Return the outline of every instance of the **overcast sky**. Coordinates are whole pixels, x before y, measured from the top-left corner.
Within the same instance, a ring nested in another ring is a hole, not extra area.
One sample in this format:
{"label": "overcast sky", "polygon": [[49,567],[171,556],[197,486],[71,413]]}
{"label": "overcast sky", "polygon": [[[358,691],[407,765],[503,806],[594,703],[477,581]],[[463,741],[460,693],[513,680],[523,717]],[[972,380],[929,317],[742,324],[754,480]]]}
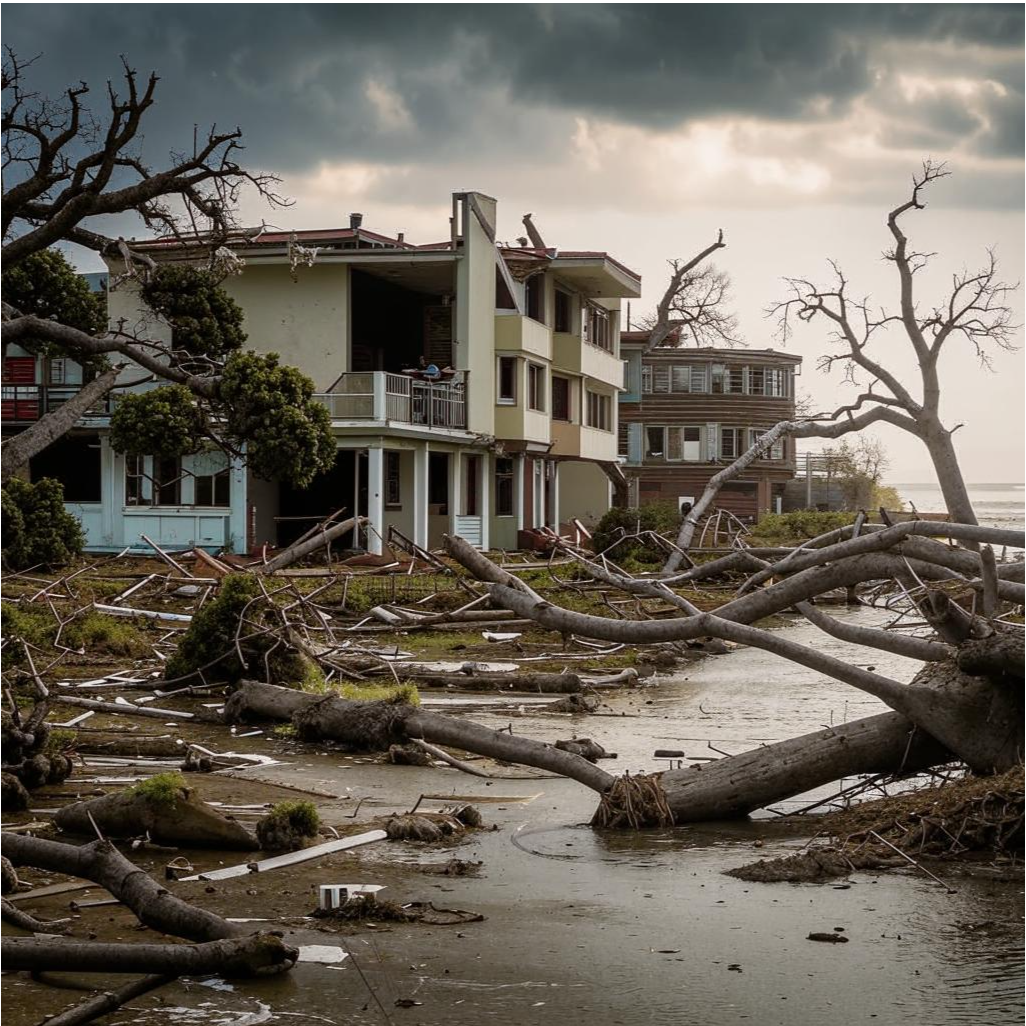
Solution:
{"label": "overcast sky", "polygon": [[[661,291],[667,259],[702,249],[722,226],[728,243],[717,262],[730,273],[745,337],[752,346],[776,345],[761,310],[781,294],[785,274],[826,280],[828,256],[840,260],[854,292],[891,307],[897,294],[892,270],[880,258],[887,245],[886,210],[906,198],[910,176],[924,157],[950,161],[953,176],[930,189],[928,209],[911,215],[906,225],[918,248],[938,254],[920,284],[924,306],[941,298],[953,272],[978,264],[994,246],[1007,280],[1023,278],[1023,5],[315,5],[6,5],[4,41],[23,58],[42,55],[30,71],[33,88],[50,95],[81,78],[101,94],[122,53],[136,69],[161,75],[157,105],[146,117],[144,152],[153,163],[192,146],[193,124],[243,127],[249,168],[277,172],[295,206],[271,213],[251,202],[247,219],[292,227],[334,227],[360,209],[367,227],[425,242],[446,238],[450,192],[476,188],[499,199],[500,239],[522,235],[519,218],[530,210],[549,246],[605,249],[644,276],[644,297],[631,308],[635,317],[651,309]],[[1023,353],[995,354],[993,375],[981,369],[974,355],[960,348],[946,356],[944,412],[949,424],[966,423],[956,437],[968,481],[1023,481]],[[818,406],[835,406],[851,392],[839,379],[820,376],[814,358],[828,349],[822,330],[813,324],[788,344],[806,358],[802,384]],[[932,474],[919,442],[885,428],[893,481],[930,481]],[[878,357],[907,372],[903,339],[895,332],[876,342]]]}

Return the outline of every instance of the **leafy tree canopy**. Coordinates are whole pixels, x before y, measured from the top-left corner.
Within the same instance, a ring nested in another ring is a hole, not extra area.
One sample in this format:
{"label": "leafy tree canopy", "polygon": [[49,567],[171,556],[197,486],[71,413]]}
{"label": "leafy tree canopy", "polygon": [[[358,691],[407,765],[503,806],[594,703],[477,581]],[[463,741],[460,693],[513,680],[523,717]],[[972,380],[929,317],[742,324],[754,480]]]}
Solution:
{"label": "leafy tree canopy", "polygon": [[45,478],[33,484],[18,478],[13,478],[4,485],[2,492],[3,538],[3,558],[8,567],[15,570],[41,565],[64,565],[83,550],[84,537],[78,520],[64,509],[62,487],[58,481]]}

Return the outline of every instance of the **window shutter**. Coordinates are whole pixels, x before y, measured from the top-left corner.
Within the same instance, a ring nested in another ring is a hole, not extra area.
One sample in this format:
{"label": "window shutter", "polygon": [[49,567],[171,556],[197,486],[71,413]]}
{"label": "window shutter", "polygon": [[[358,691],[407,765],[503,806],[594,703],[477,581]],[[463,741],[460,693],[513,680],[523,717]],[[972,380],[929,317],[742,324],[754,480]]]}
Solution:
{"label": "window shutter", "polygon": [[629,423],[627,426],[627,447],[628,461],[631,463],[641,463],[643,458],[642,450],[643,434],[643,425],[640,423]]}
{"label": "window shutter", "polygon": [[718,424],[714,423],[707,423],[706,428],[706,457],[708,462],[715,462],[718,457]]}

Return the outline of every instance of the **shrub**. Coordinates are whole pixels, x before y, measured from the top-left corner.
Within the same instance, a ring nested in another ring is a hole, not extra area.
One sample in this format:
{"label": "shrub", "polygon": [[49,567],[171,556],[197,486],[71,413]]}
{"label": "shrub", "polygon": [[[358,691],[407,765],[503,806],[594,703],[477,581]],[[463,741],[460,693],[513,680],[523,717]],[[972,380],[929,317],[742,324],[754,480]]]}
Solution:
{"label": "shrub", "polygon": [[[640,508],[613,507],[602,517],[593,533],[592,543],[596,552],[602,552],[610,547],[620,537],[644,531],[648,531],[675,536],[679,530],[682,518],[674,502],[662,501],[647,504]],[[665,557],[665,552],[656,545],[637,540],[633,540],[617,545],[610,557],[618,563],[626,558],[650,563],[661,562]]]}
{"label": "shrub", "polygon": [[770,538],[781,541],[803,541],[835,529],[852,524],[856,517],[856,513],[848,512],[809,510],[798,510],[781,514],[767,514],[760,519],[754,533],[760,538],[765,539]]}
{"label": "shrub", "polygon": [[273,819],[287,825],[292,829],[301,834],[309,837],[316,836],[321,826],[319,814],[314,803],[308,800],[287,800],[276,803],[271,809],[266,818]]}
{"label": "shrub", "polygon": [[84,537],[79,521],[64,509],[62,484],[54,479],[44,478],[34,484],[13,477],[2,489],[3,537],[3,558],[9,568],[16,570],[38,565],[52,566],[65,564],[82,552]]}

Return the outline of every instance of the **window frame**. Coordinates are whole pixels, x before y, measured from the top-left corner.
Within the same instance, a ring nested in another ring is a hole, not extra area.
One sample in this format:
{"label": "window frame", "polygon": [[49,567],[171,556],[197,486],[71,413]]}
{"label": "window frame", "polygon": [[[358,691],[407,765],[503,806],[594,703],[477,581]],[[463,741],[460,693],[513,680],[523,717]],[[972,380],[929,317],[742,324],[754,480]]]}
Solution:
{"label": "window frame", "polygon": [[[495,461],[494,482],[495,517],[514,517],[516,513],[515,479],[516,469],[516,461],[511,457],[496,457]],[[505,492],[508,487],[508,504],[504,501],[506,497]]]}
{"label": "window frame", "polygon": [[546,402],[546,369],[544,365],[527,361],[527,409],[533,412],[545,413],[547,409]]}
{"label": "window frame", "polygon": [[585,407],[586,411],[586,426],[594,429],[608,432],[612,432],[612,414],[611,397],[604,393],[586,389]]}
{"label": "window frame", "polygon": [[573,303],[574,298],[573,294],[557,285],[554,290],[553,331],[557,333],[569,334],[573,333],[574,318]]}
{"label": "window frame", "polygon": [[[497,356],[496,404],[501,405],[516,405],[518,392],[518,375],[517,358],[512,356]],[[509,367],[511,394],[503,394],[503,375],[504,367]]]}
{"label": "window frame", "polygon": [[547,325],[545,272],[537,272],[525,280],[524,286],[525,290],[525,315],[540,324]]}
{"label": "window frame", "polygon": [[394,450],[384,450],[384,504],[386,509],[402,509],[402,479],[401,452]]}
{"label": "window frame", "polygon": [[[572,383],[570,379],[562,375],[552,374],[550,382],[551,408],[551,419],[563,423],[573,423]],[[557,382],[561,382],[560,389],[565,384],[565,417],[557,414]]]}

